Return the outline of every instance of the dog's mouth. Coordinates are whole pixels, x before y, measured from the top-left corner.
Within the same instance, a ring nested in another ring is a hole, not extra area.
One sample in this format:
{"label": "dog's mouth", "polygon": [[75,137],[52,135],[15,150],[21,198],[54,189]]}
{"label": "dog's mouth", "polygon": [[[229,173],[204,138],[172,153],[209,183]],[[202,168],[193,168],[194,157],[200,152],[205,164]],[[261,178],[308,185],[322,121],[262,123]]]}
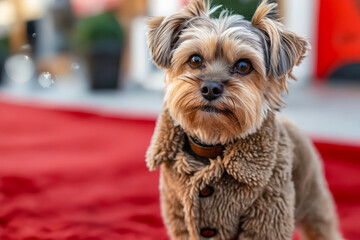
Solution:
{"label": "dog's mouth", "polygon": [[206,106],[202,106],[201,109],[202,111],[212,113],[220,113],[221,111],[221,110],[213,106],[209,105],[204,105]]}
{"label": "dog's mouth", "polygon": [[204,112],[211,113],[216,113],[227,114],[231,113],[231,111],[227,109],[220,109],[215,107],[211,105],[207,105],[199,107],[200,110]]}

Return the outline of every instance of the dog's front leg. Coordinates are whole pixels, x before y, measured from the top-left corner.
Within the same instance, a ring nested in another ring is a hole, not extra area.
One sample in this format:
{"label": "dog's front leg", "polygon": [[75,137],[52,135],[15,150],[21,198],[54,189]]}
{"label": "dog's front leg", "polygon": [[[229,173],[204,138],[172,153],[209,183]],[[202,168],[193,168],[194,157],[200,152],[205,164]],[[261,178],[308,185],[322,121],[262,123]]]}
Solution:
{"label": "dog's front leg", "polygon": [[176,181],[172,178],[170,173],[162,168],[160,186],[161,204],[161,208],[163,217],[170,239],[175,240],[188,240],[189,236],[188,231],[186,227],[185,220],[184,207],[180,200],[178,196],[177,190],[174,186]]}
{"label": "dog's front leg", "polygon": [[169,194],[163,192],[161,198],[161,204],[163,217],[170,237],[173,240],[187,240],[188,238],[188,231],[187,231],[184,219],[184,213],[183,208],[180,202],[174,197],[169,196]]}
{"label": "dog's front leg", "polygon": [[270,190],[266,190],[254,203],[247,211],[242,222],[242,230],[243,230],[238,239],[241,240],[291,240],[293,235],[294,225],[294,191],[292,182],[290,182],[282,189]]}

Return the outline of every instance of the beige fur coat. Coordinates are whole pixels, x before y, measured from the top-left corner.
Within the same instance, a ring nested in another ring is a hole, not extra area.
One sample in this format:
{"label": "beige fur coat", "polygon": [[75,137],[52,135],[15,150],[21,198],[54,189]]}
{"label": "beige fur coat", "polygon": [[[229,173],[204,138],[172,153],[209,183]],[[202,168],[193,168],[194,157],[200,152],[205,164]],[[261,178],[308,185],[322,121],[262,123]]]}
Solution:
{"label": "beige fur coat", "polygon": [[[226,145],[222,156],[215,159],[201,159],[191,154],[187,149],[186,132],[179,126],[175,126],[166,108],[159,117],[152,141],[147,153],[147,165],[151,171],[161,165],[160,187],[162,212],[171,239],[240,239],[273,240],[292,239],[295,223],[300,224],[305,234],[311,239],[340,239],[338,233],[334,231],[336,223],[332,200],[323,178],[320,162],[312,144],[297,128],[279,115],[270,112],[257,132],[233,143]],[[323,238],[319,236],[328,236]]]}

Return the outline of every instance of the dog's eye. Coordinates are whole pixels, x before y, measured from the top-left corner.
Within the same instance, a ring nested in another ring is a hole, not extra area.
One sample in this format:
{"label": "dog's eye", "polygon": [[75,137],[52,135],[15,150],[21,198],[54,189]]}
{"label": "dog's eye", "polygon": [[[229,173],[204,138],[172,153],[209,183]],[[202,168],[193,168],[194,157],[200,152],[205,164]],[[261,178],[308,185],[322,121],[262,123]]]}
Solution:
{"label": "dog's eye", "polygon": [[249,60],[247,59],[241,59],[235,64],[234,68],[234,72],[241,74],[247,74],[251,72],[252,70],[253,69],[251,64]]}
{"label": "dog's eye", "polygon": [[191,67],[194,68],[198,68],[202,66],[202,58],[198,55],[192,55],[189,60],[188,62]]}

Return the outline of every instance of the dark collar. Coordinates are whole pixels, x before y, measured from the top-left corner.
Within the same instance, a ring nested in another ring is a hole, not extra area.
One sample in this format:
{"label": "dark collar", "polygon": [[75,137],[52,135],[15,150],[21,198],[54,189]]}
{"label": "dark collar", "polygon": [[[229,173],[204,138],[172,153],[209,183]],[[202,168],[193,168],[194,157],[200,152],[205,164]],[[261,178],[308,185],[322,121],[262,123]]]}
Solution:
{"label": "dark collar", "polygon": [[201,157],[208,158],[215,158],[222,155],[224,150],[224,146],[222,145],[206,145],[202,144],[196,139],[190,136],[187,136],[190,148],[195,154]]}

